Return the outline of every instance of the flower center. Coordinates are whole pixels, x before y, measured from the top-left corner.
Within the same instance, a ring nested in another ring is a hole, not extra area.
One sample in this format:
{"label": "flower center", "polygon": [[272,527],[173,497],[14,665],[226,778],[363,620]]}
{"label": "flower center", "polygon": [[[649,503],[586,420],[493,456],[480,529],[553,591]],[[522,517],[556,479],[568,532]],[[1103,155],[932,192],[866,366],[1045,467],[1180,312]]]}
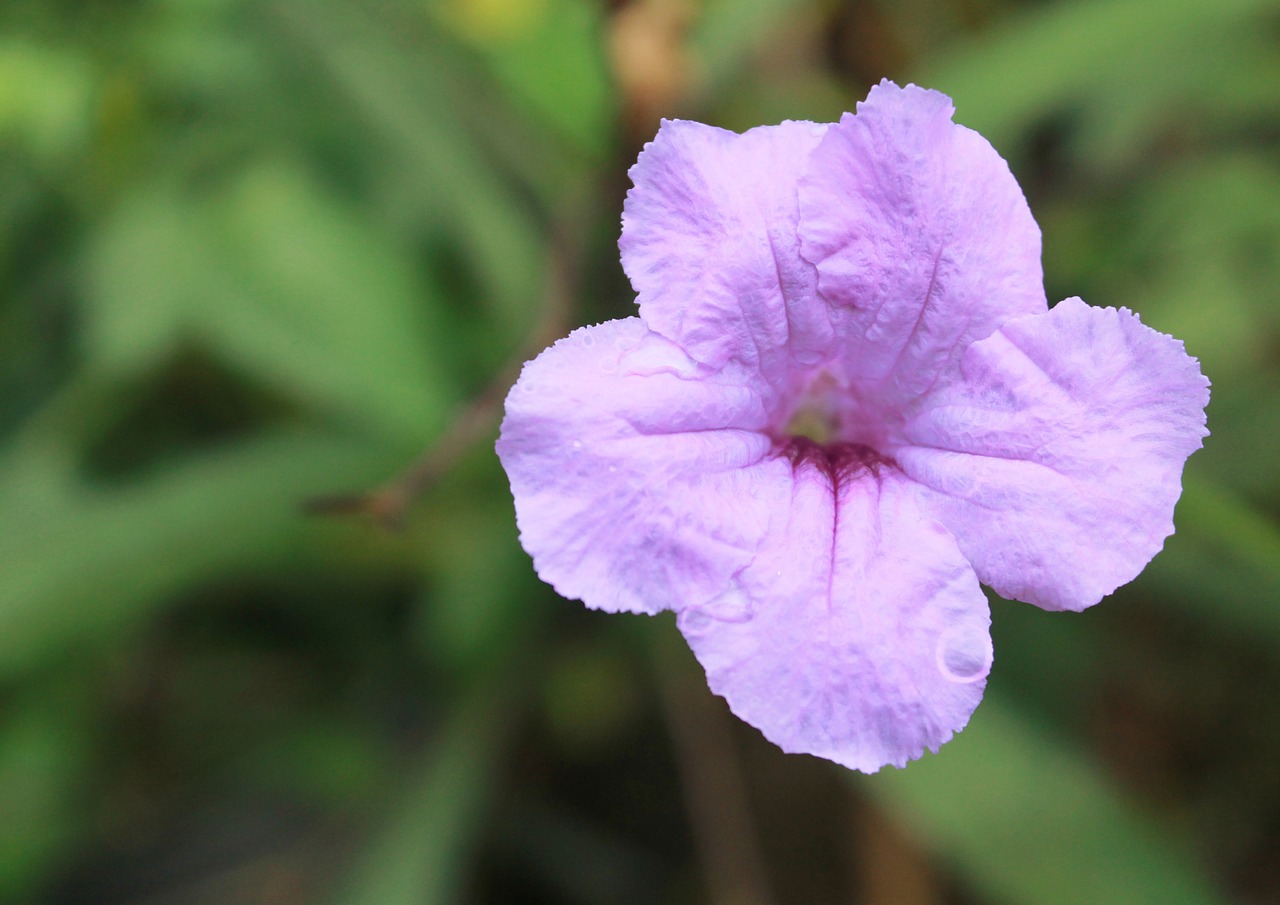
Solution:
{"label": "flower center", "polygon": [[779,453],[787,457],[796,471],[806,467],[815,468],[826,475],[835,489],[842,483],[867,471],[878,477],[883,469],[898,466],[894,460],[865,445],[845,442],[818,444],[804,436],[790,437],[779,449]]}
{"label": "flower center", "polygon": [[799,403],[792,411],[782,435],[789,438],[803,438],[819,445],[824,445],[843,439],[842,432],[841,404],[842,388],[832,375],[824,371],[809,383],[802,395]]}
{"label": "flower center", "polygon": [[785,430],[785,435],[790,438],[803,438],[819,445],[824,445],[836,440],[836,425],[832,416],[816,407],[801,407],[792,416]]}
{"label": "flower center", "polygon": [[871,409],[859,403],[855,393],[825,372],[811,382],[778,438],[778,452],[788,457],[794,468],[815,467],[828,475],[834,485],[865,470],[878,475],[882,468],[896,465],[895,461],[875,448],[882,432]]}

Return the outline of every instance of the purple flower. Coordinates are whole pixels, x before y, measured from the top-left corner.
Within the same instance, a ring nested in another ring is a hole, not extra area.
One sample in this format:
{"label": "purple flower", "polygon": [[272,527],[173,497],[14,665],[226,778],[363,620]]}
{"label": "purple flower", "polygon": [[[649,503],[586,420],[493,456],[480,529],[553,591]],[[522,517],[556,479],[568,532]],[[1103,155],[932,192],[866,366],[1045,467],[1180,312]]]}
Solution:
{"label": "purple flower", "polygon": [[1083,610],[1137,575],[1170,535],[1183,464],[1204,438],[1208,382],[1180,342],[1146,327],[1129,310],[1096,309],[1073,297],[1049,310],[1043,289],[1038,228],[1006,163],[980,135],[951,121],[951,100],[936,92],[884,82],[837,124],[790,122],[737,134],[691,122],[665,121],[632,170],[620,244],[623,264],[639,296],[639,316],[579,329],[527,364],[507,400],[498,453],[511,481],[521,538],[541,577],[563,594],[600,610],[650,613],[671,610],[717,694],[785,751],[808,752],[868,773],[934,751],[965,724],[980,699],[992,660],[988,604],[978,584],[1049,610]]}

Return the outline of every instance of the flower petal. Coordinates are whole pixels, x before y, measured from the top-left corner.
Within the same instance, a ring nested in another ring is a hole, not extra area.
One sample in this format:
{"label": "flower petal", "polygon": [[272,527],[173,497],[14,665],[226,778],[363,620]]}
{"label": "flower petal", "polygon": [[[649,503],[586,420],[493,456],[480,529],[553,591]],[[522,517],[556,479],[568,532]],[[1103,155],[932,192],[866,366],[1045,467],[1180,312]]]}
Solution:
{"label": "flower petal", "polygon": [[810,158],[810,168],[799,183],[801,253],[817,266],[819,294],[839,312],[847,379],[885,384],[878,392],[884,405],[909,402],[929,387],[972,341],[986,337],[1008,318],[1047,310],[1042,283],[1040,232],[1005,161],[979,134],[952,122],[953,106],[947,96],[911,85],[903,89],[887,81],[873,88],[866,101],[831,127]]}
{"label": "flower petal", "polygon": [[755,600],[751,614],[732,619],[693,606],[680,613],[679,624],[715,691],[725,697],[734,713],[755,726],[785,751],[811,753],[869,773],[889,763],[899,766],[946,741],[965,724],[981,697],[991,660],[988,605],[975,576],[945,529],[920,511],[914,486],[888,467],[832,479],[832,472],[803,459],[782,479],[788,490],[762,552],[737,579],[739,592]]}
{"label": "flower petal", "polygon": [[718,368],[734,357],[762,371],[767,379],[787,380],[787,355],[801,364],[813,364],[825,355],[833,334],[825,306],[815,297],[816,277],[811,265],[801,258],[796,233],[796,180],[827,126],[800,121],[756,128],[740,134],[688,121],[664,121],[656,138],[648,144],[629,173],[634,183],[626,199],[620,247],[623,265],[637,292],[641,317],[654,330],[676,341],[696,360]]}
{"label": "flower petal", "polygon": [[961,363],[961,381],[934,391],[904,430],[906,444],[892,453],[908,475],[929,488],[928,508],[952,533],[982,580],[1001,594],[1052,610],[1083,610],[1137,575],[1174,530],[1172,518],[1184,462],[1204,438],[1208,382],[1180,342],[1145,326],[1129,310],[1096,309],[1073,297],[1056,305],[1048,314],[1017,319],[968,349]]}
{"label": "flower petal", "polygon": [[757,486],[759,469],[783,470],[786,462],[766,461],[772,442],[757,429],[765,418],[761,396],[744,368],[714,371],[693,361],[673,343],[649,331],[638,318],[628,318],[578,330],[527,364],[509,395],[497,451],[511,483],[522,541],[540,576],[565,597],[580,599],[592,608],[652,613],[689,604],[709,605],[754,556],[775,501]]}

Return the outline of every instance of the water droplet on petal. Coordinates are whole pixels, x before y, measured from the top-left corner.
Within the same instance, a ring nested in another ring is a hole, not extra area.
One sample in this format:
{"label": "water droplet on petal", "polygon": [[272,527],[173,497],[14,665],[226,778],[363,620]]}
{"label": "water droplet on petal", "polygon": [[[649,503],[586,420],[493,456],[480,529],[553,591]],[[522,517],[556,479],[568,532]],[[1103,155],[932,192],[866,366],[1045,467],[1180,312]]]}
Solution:
{"label": "water droplet on petal", "polygon": [[680,612],[677,618],[677,624],[683,634],[701,634],[715,621],[699,607],[689,607]]}
{"label": "water droplet on petal", "polygon": [[620,365],[627,375],[650,376],[666,373],[683,378],[691,376],[697,370],[697,363],[681,353],[674,354],[670,348],[657,343],[645,343],[628,350],[621,358]]}
{"label": "water droplet on petal", "polygon": [[730,588],[706,604],[705,608],[709,615],[720,621],[734,623],[744,622],[752,618],[753,608],[751,599],[743,588],[735,582]]}
{"label": "water droplet on petal", "polygon": [[985,629],[977,627],[955,626],[945,631],[939,638],[936,649],[936,660],[938,668],[948,680],[957,683],[971,683],[984,679],[990,671],[993,659],[993,652],[990,638]]}

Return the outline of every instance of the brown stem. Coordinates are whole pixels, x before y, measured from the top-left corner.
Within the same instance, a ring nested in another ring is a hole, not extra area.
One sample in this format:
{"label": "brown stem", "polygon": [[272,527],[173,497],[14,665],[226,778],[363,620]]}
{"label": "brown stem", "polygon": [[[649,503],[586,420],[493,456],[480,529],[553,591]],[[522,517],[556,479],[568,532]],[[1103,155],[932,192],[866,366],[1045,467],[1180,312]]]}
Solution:
{"label": "brown stem", "polygon": [[852,837],[856,846],[856,857],[860,882],[855,900],[866,905],[940,905],[944,896],[929,860],[905,829],[874,798],[861,802],[856,817],[858,825]]}
{"label": "brown stem", "polygon": [[463,405],[447,427],[416,461],[379,488],[355,494],[339,494],[313,498],[304,504],[304,511],[318,516],[355,515],[371,518],[393,532],[403,529],[412,506],[476,444],[491,432],[500,418],[506,393],[518,377],[523,363],[565,332],[579,269],[580,239],[573,227],[587,219],[577,205],[568,205],[570,212],[560,218],[552,233],[543,305],[537,325],[517,354],[478,395]]}
{"label": "brown stem", "polygon": [[690,663],[688,652],[680,649],[671,632],[660,632],[654,642],[654,659],[661,700],[672,737],[687,811],[703,866],[708,893],[713,905],[770,905],[774,902],[763,866],[763,857],[749,807],[745,778],[724,704],[713,697]]}

